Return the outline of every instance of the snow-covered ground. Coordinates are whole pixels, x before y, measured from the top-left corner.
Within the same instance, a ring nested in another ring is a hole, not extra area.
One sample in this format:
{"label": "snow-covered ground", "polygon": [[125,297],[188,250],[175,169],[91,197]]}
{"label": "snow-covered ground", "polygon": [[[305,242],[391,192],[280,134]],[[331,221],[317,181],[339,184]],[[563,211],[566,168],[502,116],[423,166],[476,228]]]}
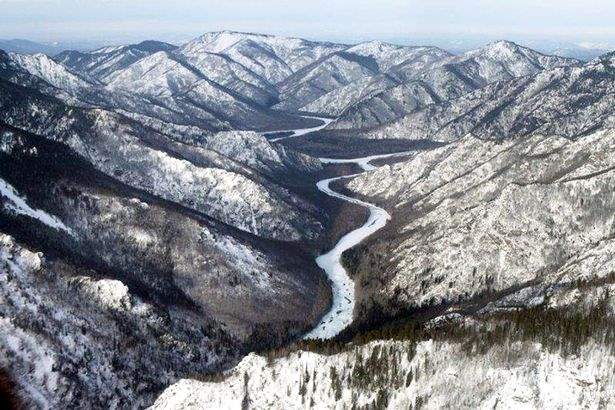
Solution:
{"label": "snow-covered ground", "polygon": [[327,355],[301,351],[293,352],[288,356],[271,361],[255,354],[250,354],[230,372],[222,382],[206,382],[184,379],[166,389],[151,408],[155,410],[180,409],[308,409],[339,409],[362,408],[415,409],[609,409],[615,404],[614,372],[615,359],[607,346],[593,343],[583,346],[579,356],[563,356],[545,349],[539,343],[517,342],[491,346],[484,351],[468,352],[461,343],[428,340],[420,343],[414,349],[411,343],[400,341],[378,341],[362,346],[354,346],[339,354]]}
{"label": "snow-covered ground", "polygon": [[[317,183],[318,189],[328,195],[368,208],[370,212],[368,220],[360,227],[350,232],[341,238],[333,249],[327,253],[319,256],[316,260],[317,264],[325,271],[332,284],[333,301],[331,309],[322,319],[318,326],[306,335],[304,339],[328,339],[337,335],[352,322],[355,302],[354,289],[354,282],[348,275],[341,263],[341,257],[343,252],[359,244],[366,238],[385,226],[390,216],[385,210],[369,203],[333,191],[330,187],[331,182],[354,177],[360,174],[354,174],[345,176],[326,179]],[[342,163],[354,163],[360,166],[366,172],[378,169],[369,163],[371,161],[396,156],[406,155],[410,152],[401,152],[392,154],[376,155],[353,159],[342,159],[320,158],[321,162],[329,164]]]}
{"label": "snow-covered ground", "polygon": [[309,133],[319,131],[326,127],[336,119],[330,118],[321,117],[313,116],[302,116],[305,118],[310,118],[317,119],[323,121],[323,123],[315,127],[285,130],[280,130],[275,132],[293,132],[293,134],[287,136],[271,139],[271,142],[276,142],[290,138],[294,138],[300,136],[305,135]]}
{"label": "snow-covered ground", "polygon": [[42,210],[31,208],[27,203],[10,184],[0,178],[0,204],[4,203],[4,208],[17,214],[24,215],[37,220],[57,230],[63,230],[72,235],[72,230],[56,217],[48,214]]}

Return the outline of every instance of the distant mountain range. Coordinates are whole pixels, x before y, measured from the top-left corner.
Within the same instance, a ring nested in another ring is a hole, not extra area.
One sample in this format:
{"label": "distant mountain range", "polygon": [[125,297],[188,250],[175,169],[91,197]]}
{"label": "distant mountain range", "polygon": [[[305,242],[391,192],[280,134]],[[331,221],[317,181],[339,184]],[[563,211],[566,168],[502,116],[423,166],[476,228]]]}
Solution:
{"label": "distant mountain range", "polygon": [[14,39],[10,40],[0,39],[0,49],[9,52],[13,52],[27,54],[43,53],[51,56],[61,52],[63,49],[60,45],[44,44],[22,39]]}
{"label": "distant mountain range", "polygon": [[13,52],[29,54],[43,53],[48,55],[53,56],[62,51],[67,49],[88,50],[98,47],[100,43],[96,41],[78,41],[80,40],[70,41],[38,42],[22,39],[0,39],[0,49],[9,52]]}

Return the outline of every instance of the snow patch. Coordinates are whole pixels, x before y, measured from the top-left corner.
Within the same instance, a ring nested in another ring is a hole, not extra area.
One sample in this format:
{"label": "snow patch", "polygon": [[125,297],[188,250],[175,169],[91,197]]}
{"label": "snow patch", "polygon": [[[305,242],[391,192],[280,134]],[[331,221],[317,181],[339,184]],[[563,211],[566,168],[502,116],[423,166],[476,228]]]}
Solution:
{"label": "snow patch", "polygon": [[4,208],[17,214],[24,215],[37,220],[50,227],[57,230],[62,230],[72,235],[74,235],[71,229],[68,227],[58,218],[38,209],[34,209],[29,206],[24,199],[19,196],[17,192],[12,186],[2,179],[0,177],[0,194],[11,202],[4,202]]}
{"label": "snow patch", "polygon": [[120,281],[108,279],[95,280],[89,277],[81,276],[71,280],[72,283],[82,289],[88,295],[96,300],[101,305],[109,309],[118,310],[129,310],[131,306],[129,291],[128,287]]}

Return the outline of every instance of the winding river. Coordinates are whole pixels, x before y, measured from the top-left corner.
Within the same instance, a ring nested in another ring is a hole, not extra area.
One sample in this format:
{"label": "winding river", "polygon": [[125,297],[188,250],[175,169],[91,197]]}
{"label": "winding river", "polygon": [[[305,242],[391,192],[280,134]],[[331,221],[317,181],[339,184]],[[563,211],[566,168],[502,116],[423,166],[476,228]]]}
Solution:
{"label": "winding river", "polygon": [[[385,226],[390,216],[385,210],[372,204],[338,193],[330,188],[331,183],[338,180],[352,178],[362,173],[354,174],[321,180],[317,184],[317,188],[322,192],[330,196],[367,208],[370,212],[367,221],[360,227],[344,235],[330,251],[317,257],[316,261],[319,267],[324,270],[331,282],[333,299],[331,308],[323,317],[317,326],[303,337],[305,339],[329,339],[335,337],[352,322],[355,302],[354,283],[341,263],[341,257],[343,252],[357,245],[374,233]],[[369,162],[379,159],[406,155],[410,152],[401,152],[392,154],[376,155],[351,159],[318,158],[323,164],[357,164],[365,173],[378,169]],[[326,127],[333,119],[310,117],[322,120],[325,123],[315,127],[305,129],[287,130],[291,135],[271,140],[273,142],[295,137],[317,131]]]}
{"label": "winding river", "polygon": [[279,142],[279,141],[304,135],[324,129],[329,124],[335,120],[331,118],[312,116],[308,116],[306,115],[302,118],[307,118],[316,119],[324,122],[322,124],[314,127],[297,129],[281,130],[274,132],[279,133],[292,132],[292,134],[286,136],[270,139],[270,142]]}

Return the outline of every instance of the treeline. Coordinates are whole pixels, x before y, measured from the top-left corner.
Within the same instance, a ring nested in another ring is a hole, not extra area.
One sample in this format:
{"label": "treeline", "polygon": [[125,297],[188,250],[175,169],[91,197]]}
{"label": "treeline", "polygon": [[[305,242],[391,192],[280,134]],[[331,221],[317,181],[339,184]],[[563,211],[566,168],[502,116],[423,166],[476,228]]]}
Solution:
{"label": "treeline", "polygon": [[387,340],[406,341],[416,344],[423,341],[429,340],[458,342],[466,346],[468,351],[480,353],[485,351],[495,344],[503,344],[518,341],[529,341],[540,342],[547,350],[565,355],[575,355],[580,352],[580,348],[591,340],[610,343],[613,355],[615,352],[615,318],[609,315],[609,295],[607,291],[594,308],[587,312],[580,311],[573,308],[561,309],[549,309],[545,307],[537,307],[529,309],[522,309],[494,314],[487,318],[479,319],[475,325],[463,325],[456,322],[451,322],[438,326],[428,326],[424,323],[411,319],[398,321],[393,325],[385,325],[379,328],[355,335],[350,342],[334,340],[301,340],[287,347],[268,352],[268,356],[275,358],[287,356],[291,352],[300,350],[332,355],[347,351],[354,346],[360,346],[378,340]]}
{"label": "treeline", "polygon": [[[608,292],[590,312],[582,312],[571,309],[549,309],[542,307],[495,314],[486,319],[478,321],[476,325],[464,325],[453,322],[436,327],[429,327],[424,323],[409,320],[403,324],[385,327],[356,335],[351,342],[320,340],[300,341],[289,347],[269,352],[268,357],[271,366],[276,358],[285,357],[297,350],[314,352],[327,355],[348,353],[344,362],[330,367],[329,380],[332,397],[339,401],[345,392],[351,391],[350,409],[384,409],[388,406],[391,392],[409,387],[421,379],[438,370],[427,356],[412,366],[404,366],[403,362],[411,362],[416,355],[418,343],[428,340],[457,343],[468,356],[486,354],[495,346],[511,346],[517,342],[540,342],[545,349],[565,356],[580,355],[582,347],[592,340],[611,347],[610,353],[615,355],[615,320],[609,313]],[[314,407],[314,373],[303,369],[300,392],[304,403],[309,403]],[[367,351],[360,346],[376,340],[394,340],[402,343],[392,345],[376,345]],[[371,392],[373,400],[367,404],[359,407],[357,398],[360,392]],[[429,400],[429,396],[417,396],[412,405],[411,409],[421,409]]]}

